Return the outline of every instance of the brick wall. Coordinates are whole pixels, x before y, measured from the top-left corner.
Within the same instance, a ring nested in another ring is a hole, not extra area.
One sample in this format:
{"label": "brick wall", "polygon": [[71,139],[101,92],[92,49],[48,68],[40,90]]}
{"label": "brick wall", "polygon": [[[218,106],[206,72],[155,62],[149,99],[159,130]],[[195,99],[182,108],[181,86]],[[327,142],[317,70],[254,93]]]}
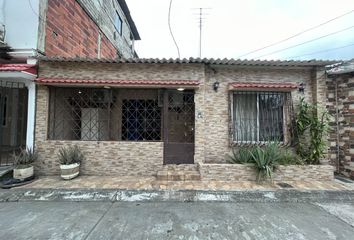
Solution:
{"label": "brick wall", "polygon": [[[337,166],[338,170],[348,176],[354,177],[354,77],[349,75],[338,75],[340,76],[327,78],[326,82],[327,90],[327,108],[332,116],[331,129],[332,127],[329,137],[330,150],[329,154],[332,164]],[[338,109],[338,124],[339,131],[337,131],[336,118],[336,109]],[[337,150],[337,136],[339,139],[339,153]],[[340,164],[338,167],[338,159],[339,158]],[[336,92],[336,83],[337,85],[337,95]]]}
{"label": "brick wall", "polygon": [[[56,0],[49,0],[48,4],[46,28],[45,47],[45,53],[47,56],[80,57],[86,57],[95,58],[100,57],[113,59],[117,57],[116,49],[87,14],[75,0],[68,0],[64,1]],[[99,48],[98,44],[101,42],[101,54],[99,57]],[[98,41],[99,36],[101,36],[101,41]]]}
{"label": "brick wall", "polygon": [[[119,1],[97,0],[77,0],[85,9],[91,17],[97,24],[101,30],[108,39],[119,51],[121,56],[128,58],[134,57],[134,50],[130,43],[130,39],[132,34],[131,29],[125,16],[118,2]],[[122,20],[122,32],[118,34],[118,32],[114,25],[114,20],[116,16],[117,11]]]}

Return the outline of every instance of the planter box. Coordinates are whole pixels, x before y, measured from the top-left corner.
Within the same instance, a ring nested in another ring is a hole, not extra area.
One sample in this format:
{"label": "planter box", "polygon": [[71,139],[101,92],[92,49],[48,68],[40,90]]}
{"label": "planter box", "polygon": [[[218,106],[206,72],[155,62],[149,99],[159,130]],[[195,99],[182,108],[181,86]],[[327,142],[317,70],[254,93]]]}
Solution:
{"label": "planter box", "polygon": [[[273,180],[280,181],[330,181],[334,179],[334,167],[330,165],[289,165],[285,166],[279,166],[275,171],[273,175]],[[257,173],[253,165],[249,164],[200,164],[199,168],[200,170],[202,180],[230,181],[256,181]]]}

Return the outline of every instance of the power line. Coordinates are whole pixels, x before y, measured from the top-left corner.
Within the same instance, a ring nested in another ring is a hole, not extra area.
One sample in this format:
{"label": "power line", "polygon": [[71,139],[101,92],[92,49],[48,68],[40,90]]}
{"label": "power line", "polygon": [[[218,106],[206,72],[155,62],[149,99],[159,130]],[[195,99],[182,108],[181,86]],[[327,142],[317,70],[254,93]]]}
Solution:
{"label": "power line", "polygon": [[248,55],[262,50],[279,44],[281,43],[289,40],[305,33],[320,27],[331,22],[343,17],[350,14],[354,12],[354,10],[352,10],[336,17],[326,21],[322,23],[312,27],[304,30],[295,34],[284,39],[273,43],[268,45],[251,51],[242,55],[238,56],[238,58],[243,57]]}
{"label": "power line", "polygon": [[354,26],[350,26],[350,27],[334,32],[321,36],[317,38],[313,39],[297,44],[291,46],[278,50],[272,52],[267,54],[265,54],[255,58],[256,59],[276,53],[280,52],[296,47],[312,42],[326,37],[346,31],[352,28],[354,28]]}
{"label": "power line", "polygon": [[313,52],[301,55],[296,56],[288,57],[288,59],[292,59],[301,57],[305,56],[312,55],[320,53],[332,51],[345,48],[352,46],[354,46],[354,43],[350,43],[352,44],[347,45],[334,48],[327,49],[315,52]]}
{"label": "power line", "polygon": [[178,54],[178,58],[180,58],[180,51],[177,43],[174,37],[171,26],[170,22],[171,8],[172,4],[172,0],[170,0],[169,8],[168,17],[168,23],[170,34],[172,38],[177,49]]}

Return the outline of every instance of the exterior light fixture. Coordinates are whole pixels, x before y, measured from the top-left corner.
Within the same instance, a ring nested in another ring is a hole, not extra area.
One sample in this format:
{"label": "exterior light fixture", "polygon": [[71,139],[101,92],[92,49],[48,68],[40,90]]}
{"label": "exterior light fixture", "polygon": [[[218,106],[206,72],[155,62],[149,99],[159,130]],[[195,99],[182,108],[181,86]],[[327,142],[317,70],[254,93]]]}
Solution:
{"label": "exterior light fixture", "polygon": [[298,89],[298,90],[300,93],[304,93],[304,88],[305,90],[304,85],[304,83],[300,83]]}
{"label": "exterior light fixture", "polygon": [[186,89],[182,88],[177,88],[178,91],[184,91]]}
{"label": "exterior light fixture", "polygon": [[102,88],[106,89],[110,89],[112,87],[108,86],[105,86]]}
{"label": "exterior light fixture", "polygon": [[81,94],[82,93],[80,89],[78,92],[78,94]]}
{"label": "exterior light fixture", "polygon": [[213,88],[216,93],[218,89],[220,84],[217,80],[215,83],[214,81]]}

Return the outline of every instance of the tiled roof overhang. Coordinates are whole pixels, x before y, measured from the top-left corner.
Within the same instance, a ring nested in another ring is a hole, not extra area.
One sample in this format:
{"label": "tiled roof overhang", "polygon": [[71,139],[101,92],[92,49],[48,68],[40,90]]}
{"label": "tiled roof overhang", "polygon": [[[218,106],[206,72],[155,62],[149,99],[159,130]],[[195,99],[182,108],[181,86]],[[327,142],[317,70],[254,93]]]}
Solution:
{"label": "tiled roof overhang", "polygon": [[126,86],[135,87],[142,87],[146,86],[151,87],[164,87],[162,86],[169,87],[180,86],[194,88],[199,86],[200,82],[199,80],[109,80],[87,79],[79,79],[57,78],[46,78],[43,77],[35,79],[38,84],[49,85],[82,85],[117,86],[128,87]]}
{"label": "tiled roof overhang", "polygon": [[233,59],[228,59],[200,58],[167,59],[149,58],[122,58],[118,59],[90,58],[76,58],[54,57],[39,57],[38,59],[42,61],[51,62],[76,62],[99,63],[133,63],[140,64],[138,63],[149,64],[201,64],[221,66],[225,65],[230,66],[255,66],[260,67],[264,66],[271,67],[323,67],[330,64],[336,63],[339,61],[331,60],[277,60],[261,60]]}
{"label": "tiled roof overhang", "polygon": [[293,90],[298,88],[298,85],[294,83],[274,83],[246,82],[235,82],[229,84],[229,90],[253,90],[257,89],[266,90],[283,90],[281,91],[288,90]]}
{"label": "tiled roof overhang", "polygon": [[31,74],[36,75],[37,73],[36,66],[31,64],[0,64],[0,72],[22,72]]}

